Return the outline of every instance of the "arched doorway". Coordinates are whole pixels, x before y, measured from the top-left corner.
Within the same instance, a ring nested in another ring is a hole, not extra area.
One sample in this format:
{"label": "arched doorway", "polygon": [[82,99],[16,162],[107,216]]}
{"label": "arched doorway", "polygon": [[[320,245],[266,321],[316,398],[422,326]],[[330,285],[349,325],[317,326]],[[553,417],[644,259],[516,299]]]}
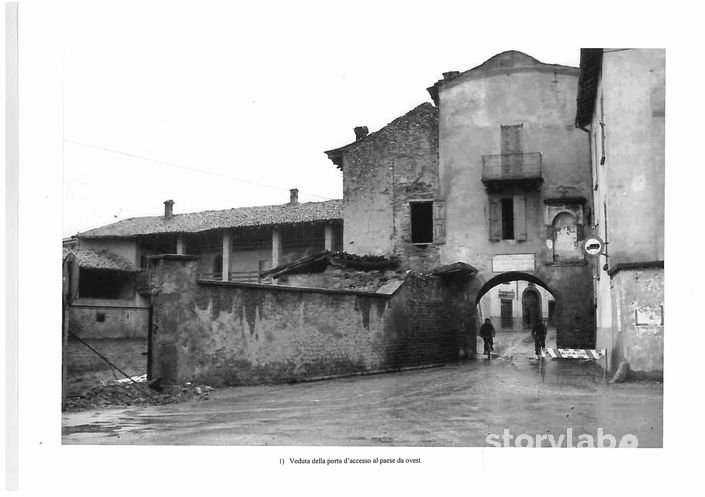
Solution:
{"label": "arched doorway", "polygon": [[[549,321],[549,303],[560,302],[560,296],[552,291],[548,284],[534,274],[519,272],[507,272],[495,275],[484,283],[476,295],[478,326],[488,318],[495,329],[495,351],[502,356],[525,357],[534,358],[534,346],[531,331],[538,320]],[[549,324],[548,330],[547,346],[556,347],[557,329]],[[476,337],[476,350],[482,350],[482,338]]]}
{"label": "arched doorway", "polygon": [[530,286],[524,290],[522,297],[522,321],[525,328],[532,329],[538,320],[543,318],[541,304],[541,297],[538,291],[534,288]]}

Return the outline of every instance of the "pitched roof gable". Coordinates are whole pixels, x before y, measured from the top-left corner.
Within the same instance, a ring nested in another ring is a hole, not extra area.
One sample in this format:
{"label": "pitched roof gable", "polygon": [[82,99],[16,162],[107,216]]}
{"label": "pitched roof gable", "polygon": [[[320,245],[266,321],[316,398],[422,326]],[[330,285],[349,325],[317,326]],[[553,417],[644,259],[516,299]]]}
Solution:
{"label": "pitched roof gable", "polygon": [[363,143],[367,143],[374,140],[386,131],[396,127],[403,127],[408,121],[423,118],[431,118],[436,116],[438,112],[438,108],[429,102],[424,102],[403,115],[395,119],[377,131],[369,134],[361,139],[338,148],[329,150],[324,152],[328,157],[339,169],[343,170],[343,154]]}

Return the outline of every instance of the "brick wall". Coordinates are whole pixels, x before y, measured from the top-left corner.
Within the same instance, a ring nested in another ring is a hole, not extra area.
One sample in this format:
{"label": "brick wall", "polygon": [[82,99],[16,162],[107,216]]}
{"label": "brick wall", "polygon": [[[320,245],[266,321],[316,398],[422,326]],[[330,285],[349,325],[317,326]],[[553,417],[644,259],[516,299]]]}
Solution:
{"label": "brick wall", "polygon": [[315,377],[397,369],[404,367],[457,361],[463,346],[469,343],[474,348],[474,300],[468,300],[463,284],[449,282],[437,277],[409,274],[401,287],[392,295],[336,290],[312,290],[299,288],[196,281],[197,263],[187,257],[165,256],[158,263],[153,282],[155,290],[154,319],[156,328],[154,354],[154,376],[169,382],[198,381],[213,384],[235,385],[294,381]]}

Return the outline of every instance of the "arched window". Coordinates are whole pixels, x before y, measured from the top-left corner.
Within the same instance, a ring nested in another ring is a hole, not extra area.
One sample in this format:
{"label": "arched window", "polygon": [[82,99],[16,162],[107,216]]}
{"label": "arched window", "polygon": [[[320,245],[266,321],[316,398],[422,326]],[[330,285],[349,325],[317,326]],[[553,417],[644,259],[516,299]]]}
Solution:
{"label": "arched window", "polygon": [[221,254],[219,254],[214,257],[213,262],[213,273],[216,275],[222,274],[223,263],[223,259]]}
{"label": "arched window", "polygon": [[576,217],[572,214],[567,212],[560,212],[554,219],[552,224],[553,228],[553,260],[557,262],[567,260],[574,260],[581,258],[581,250],[578,241],[578,226]]}

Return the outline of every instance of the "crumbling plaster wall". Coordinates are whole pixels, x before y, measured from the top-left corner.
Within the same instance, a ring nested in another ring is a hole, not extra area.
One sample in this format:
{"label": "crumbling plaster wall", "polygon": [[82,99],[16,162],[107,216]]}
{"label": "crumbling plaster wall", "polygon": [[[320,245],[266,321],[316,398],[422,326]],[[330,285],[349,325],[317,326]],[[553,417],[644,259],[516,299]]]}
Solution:
{"label": "crumbling plaster wall", "polygon": [[296,381],[314,377],[399,369],[404,367],[457,361],[464,343],[463,354],[474,354],[474,330],[469,323],[474,317],[474,306],[461,283],[448,283],[438,277],[409,275],[404,285],[393,295],[337,290],[311,289],[215,282],[197,282],[197,263],[187,257],[165,256],[156,263],[153,282],[155,335],[153,376],[167,382],[200,381],[205,383],[234,385]]}
{"label": "crumbling plaster wall", "polygon": [[[531,273],[543,281],[556,297],[555,323],[558,330],[558,345],[564,347],[581,347],[594,346],[595,339],[592,273],[582,258],[566,264],[554,263],[550,232],[551,214],[563,199],[570,210],[574,210],[579,223],[587,223],[587,213],[591,208],[591,191],[590,147],[587,134],[574,127],[578,68],[560,68],[550,71],[542,68],[480,76],[469,73],[441,87],[439,94],[439,160],[440,194],[446,201],[446,243],[441,246],[440,263],[447,264],[459,261],[470,264],[479,270],[478,278],[488,281],[499,273],[493,273],[492,260],[494,255],[535,254],[535,268]],[[501,154],[501,125],[522,125],[522,148],[525,153],[541,152],[543,183],[538,191],[521,191],[517,187],[501,192],[506,196],[521,194],[526,197],[526,240],[490,240],[489,215],[489,196],[482,182],[483,168],[482,156]],[[577,203],[569,201],[577,198],[584,199]]]}
{"label": "crumbling plaster wall", "polygon": [[[140,337],[147,338],[147,309],[134,307],[132,301],[101,299],[79,299],[70,306],[69,322],[70,330],[83,338],[131,338]],[[97,315],[102,314],[102,318]]]}
{"label": "crumbling plaster wall", "polygon": [[609,368],[615,369],[622,360],[629,362],[629,369],[636,375],[645,375],[658,378],[663,378],[664,359],[664,268],[622,269],[612,276],[613,320],[616,325],[615,333],[606,344],[609,350],[615,351]]}

